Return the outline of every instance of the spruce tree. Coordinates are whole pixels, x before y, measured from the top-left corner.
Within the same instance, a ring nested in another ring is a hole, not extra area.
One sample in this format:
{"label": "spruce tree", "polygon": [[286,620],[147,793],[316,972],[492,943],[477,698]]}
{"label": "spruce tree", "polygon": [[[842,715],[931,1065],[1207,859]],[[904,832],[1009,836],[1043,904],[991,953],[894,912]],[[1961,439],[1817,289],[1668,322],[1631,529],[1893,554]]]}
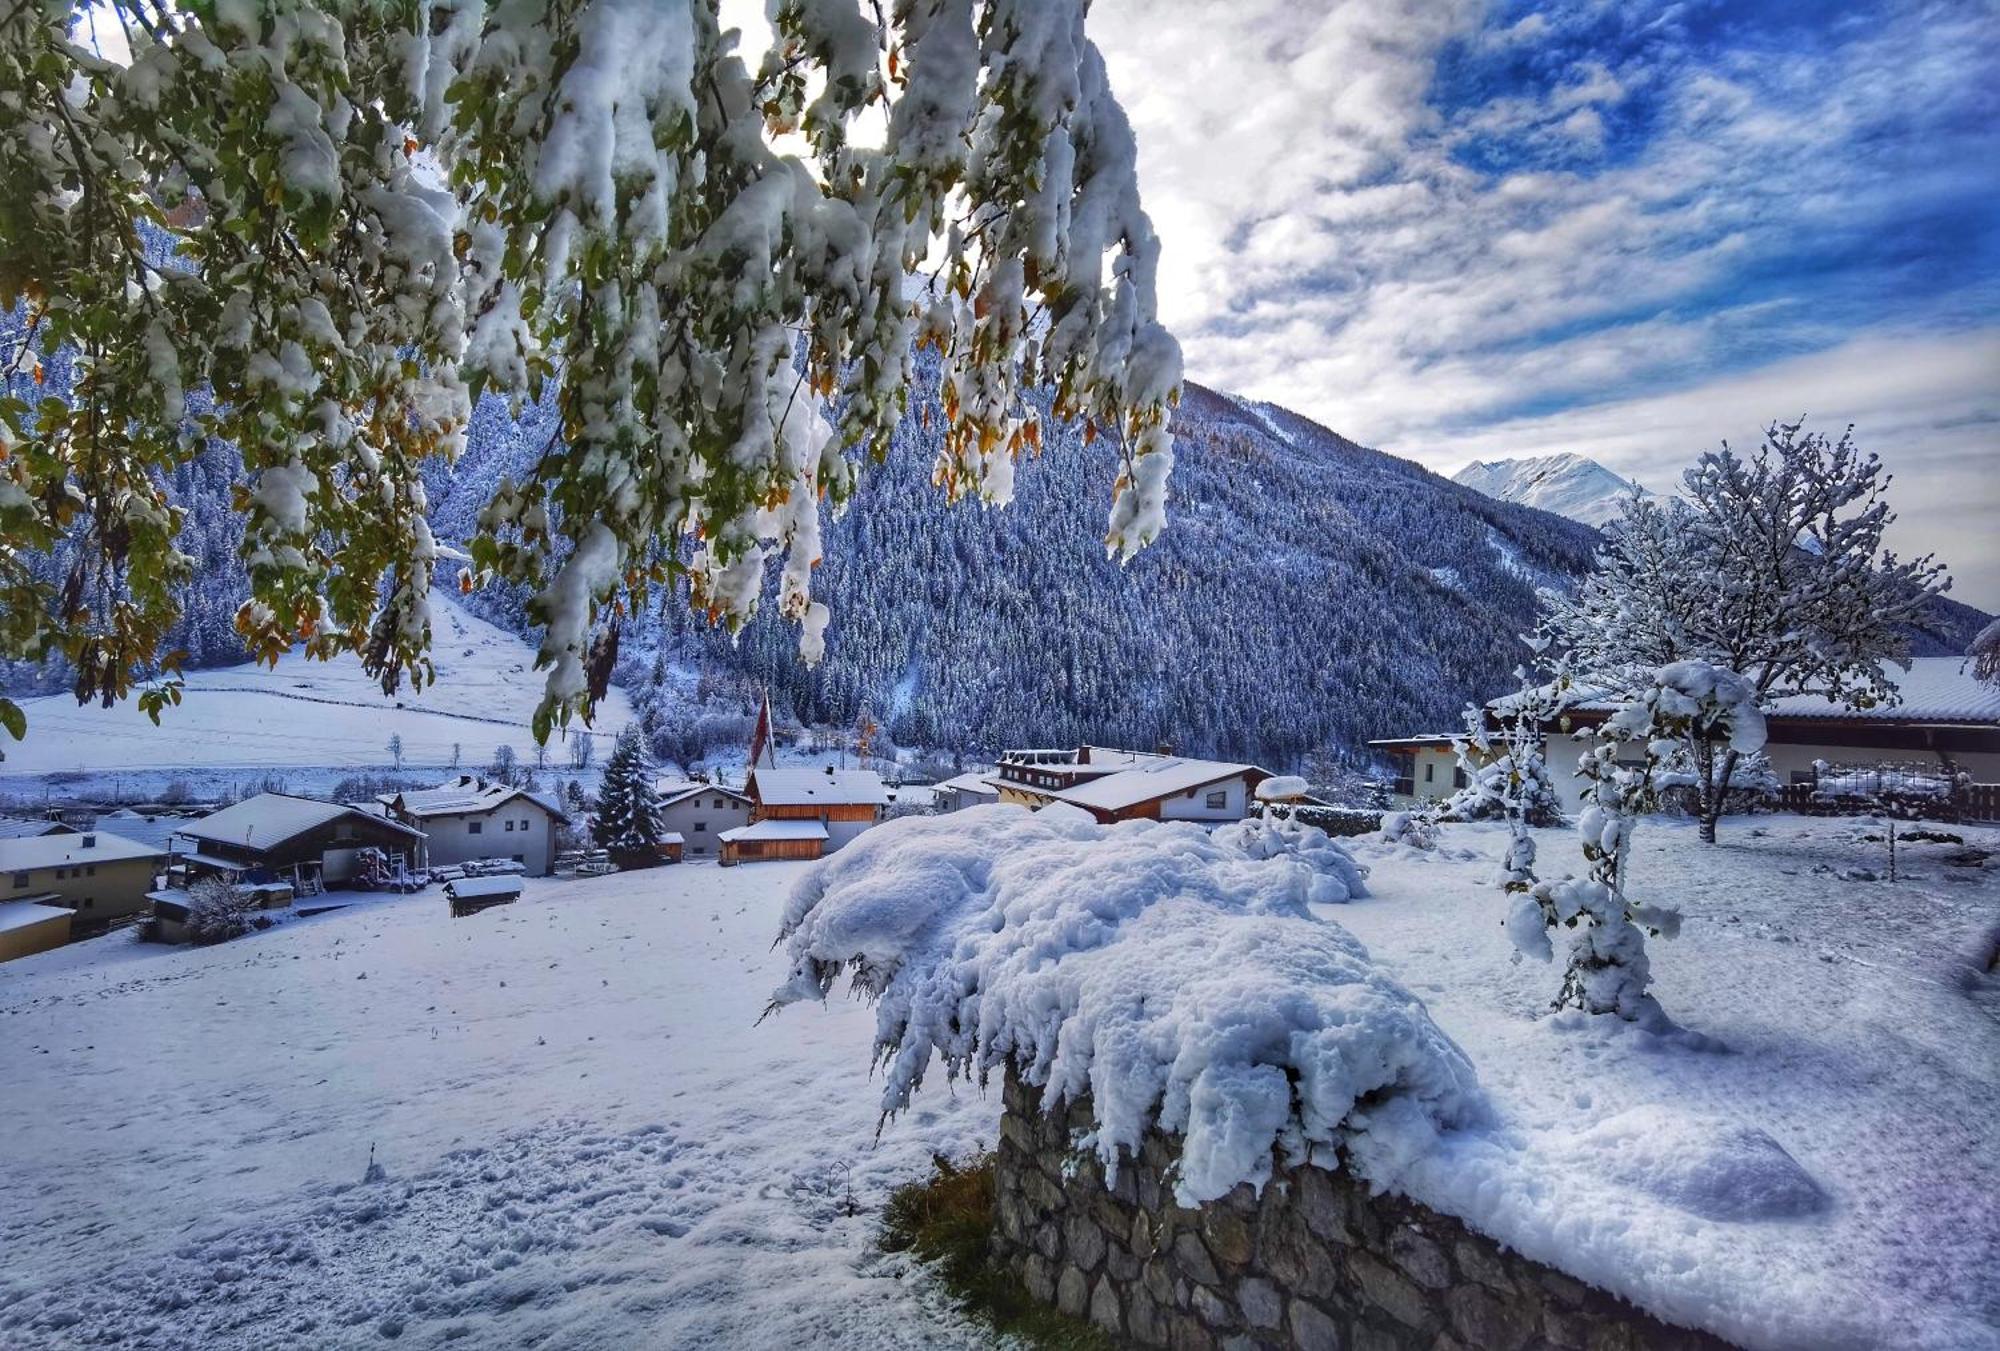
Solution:
{"label": "spruce tree", "polygon": [[654,771],[637,725],[628,725],[619,735],[606,766],[592,825],[593,839],[621,862],[657,862],[657,849],[662,833],[659,802],[654,785]]}

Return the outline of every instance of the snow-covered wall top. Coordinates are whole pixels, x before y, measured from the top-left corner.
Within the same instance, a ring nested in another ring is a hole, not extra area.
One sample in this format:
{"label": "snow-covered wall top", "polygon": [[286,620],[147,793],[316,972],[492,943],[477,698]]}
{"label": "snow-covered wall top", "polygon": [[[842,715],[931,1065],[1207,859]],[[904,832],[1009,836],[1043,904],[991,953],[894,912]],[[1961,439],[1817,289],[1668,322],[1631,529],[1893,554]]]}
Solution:
{"label": "snow-covered wall top", "polygon": [[1191,824],[1131,822],[1101,827],[1077,809],[993,805],[935,818],[904,818],[871,831],[800,879],[782,920],[793,966],[772,1007],[826,996],[842,970],[878,1005],[876,1055],[886,1067],[885,1114],[905,1107],[935,1057],[953,1078],[1010,1063],[1053,1104],[1088,1097],[1097,1120],[1092,1146],[1110,1171],[1156,1127],[1182,1138],[1175,1194],[1192,1206],[1269,1178],[1274,1158],[1337,1166],[1336,1148],[1365,1176],[1389,1178],[1435,1143],[1441,1131],[1483,1120],[1486,1108],[1470,1064],[1414,997],[1382,972],[1350,934],[1306,908],[1363,894],[1363,873],[1343,848],[1314,827],[1250,819],[1209,833]]}

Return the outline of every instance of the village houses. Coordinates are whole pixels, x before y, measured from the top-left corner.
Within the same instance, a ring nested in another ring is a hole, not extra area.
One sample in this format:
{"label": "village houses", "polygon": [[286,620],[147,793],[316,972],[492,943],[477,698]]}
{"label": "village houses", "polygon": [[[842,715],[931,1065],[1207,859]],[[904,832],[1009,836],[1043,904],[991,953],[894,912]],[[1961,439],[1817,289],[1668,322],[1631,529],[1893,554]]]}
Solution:
{"label": "village houses", "polygon": [[56,916],[45,912],[59,909],[63,921],[60,941],[89,936],[142,915],[164,854],[159,849],[106,832],[87,830],[0,839],[0,902],[12,907],[6,923],[10,941],[0,942],[0,955],[26,955],[8,950],[19,942],[55,946]]}
{"label": "village houses", "polygon": [[721,853],[721,835],[750,824],[755,803],[747,793],[702,780],[662,779],[656,789],[660,804],[659,815],[663,831],[682,840],[683,856],[694,859],[715,858]]}
{"label": "village houses", "polygon": [[1148,753],[1086,744],[1076,749],[1025,749],[1004,751],[992,780],[998,792],[998,800],[1037,808],[1058,802],[1081,808],[1104,823],[1134,819],[1226,823],[1252,816],[1256,787],[1272,775],[1256,765],[1207,760],[1161,752]]}

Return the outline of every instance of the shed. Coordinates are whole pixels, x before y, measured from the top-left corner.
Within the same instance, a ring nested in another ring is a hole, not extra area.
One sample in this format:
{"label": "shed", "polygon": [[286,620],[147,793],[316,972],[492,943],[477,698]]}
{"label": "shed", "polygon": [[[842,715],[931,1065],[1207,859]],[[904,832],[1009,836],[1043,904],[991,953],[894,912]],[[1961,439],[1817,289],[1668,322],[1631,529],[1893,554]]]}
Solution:
{"label": "shed", "polygon": [[773,819],[760,821],[722,833],[720,837],[722,848],[720,861],[723,866],[732,866],[739,862],[783,859],[810,860],[820,858],[827,849],[829,838],[828,827],[816,819]]}
{"label": "shed", "polygon": [[465,917],[494,906],[509,904],[518,899],[523,889],[522,879],[517,876],[463,877],[447,883],[445,889],[452,918]]}

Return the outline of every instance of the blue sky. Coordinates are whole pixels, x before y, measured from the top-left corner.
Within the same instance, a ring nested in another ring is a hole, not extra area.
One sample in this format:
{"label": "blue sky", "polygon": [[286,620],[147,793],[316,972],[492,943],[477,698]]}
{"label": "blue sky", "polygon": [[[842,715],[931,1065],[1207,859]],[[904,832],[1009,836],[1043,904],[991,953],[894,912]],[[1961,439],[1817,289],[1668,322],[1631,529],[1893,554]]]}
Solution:
{"label": "blue sky", "polygon": [[1848,422],[1895,474],[1900,549],[1937,551],[1959,577],[1959,598],[2000,609],[2000,14],[1990,4],[1361,2],[1321,5],[1265,0],[1099,0],[1091,23],[1140,138],[1142,190],[1165,242],[1163,311],[1186,347],[1191,378],[1296,407],[1350,436],[1450,472],[1469,460],[1576,450],[1661,489],[1702,449],[1753,442],[1763,422],[1804,413],[1832,433]]}

